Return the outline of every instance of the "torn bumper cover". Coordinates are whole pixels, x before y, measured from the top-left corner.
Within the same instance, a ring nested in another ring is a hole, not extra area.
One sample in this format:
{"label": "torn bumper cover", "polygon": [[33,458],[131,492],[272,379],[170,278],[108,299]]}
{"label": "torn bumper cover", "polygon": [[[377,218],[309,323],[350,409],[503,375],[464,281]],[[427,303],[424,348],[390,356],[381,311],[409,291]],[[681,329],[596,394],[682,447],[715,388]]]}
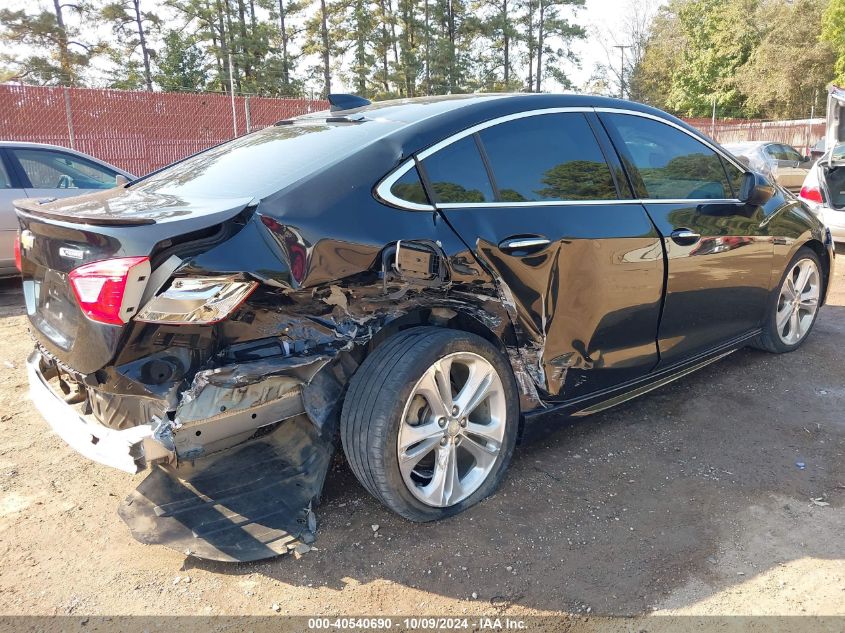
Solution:
{"label": "torn bumper cover", "polygon": [[31,399],[50,426],[68,445],[91,460],[133,474],[157,463],[165,463],[176,466],[229,448],[249,439],[268,427],[306,412],[318,430],[331,434],[335,428],[328,422],[335,410],[342,386],[331,371],[316,375],[330,362],[330,355],[277,358],[233,364],[197,372],[188,389],[182,392],[177,406],[170,413],[152,417],[128,428],[116,428],[100,422],[89,410],[65,400],[61,392],[62,374],[55,363],[36,348],[27,360]]}
{"label": "torn bumper cover", "polygon": [[173,448],[155,434],[162,425],[154,423],[144,424],[122,430],[110,429],[79,413],[74,406],[65,402],[48,384],[50,376],[45,374],[42,367],[42,354],[35,349],[27,360],[30,396],[36,407],[52,429],[59,436],[72,448],[91,460],[133,474],[142,471],[149,462],[156,460],[168,460],[176,457]]}
{"label": "torn bumper cover", "polygon": [[311,422],[301,416],[283,423],[271,433],[245,442],[231,451],[217,454],[176,469],[158,466],[119,507],[119,514],[129,527],[134,538],[142,543],[163,545],[187,555],[227,562],[254,561],[283,554],[302,543],[309,544],[315,540],[316,519],[311,507],[321,492],[333,452],[333,443],[321,437]]}
{"label": "torn bumper cover", "polygon": [[134,474],[150,466],[153,470],[119,508],[119,513],[137,540],[149,544],[159,544],[197,557],[230,562],[256,560],[279,555],[315,539],[316,518],[311,507],[318,501],[334,450],[332,438],[336,427],[329,423],[341,391],[332,371],[322,372],[332,355],[275,358],[234,364],[197,372],[172,415],[124,429],[109,428],[61,396],[62,370],[36,348],[27,361],[31,398],[50,426],[67,444],[91,460]]}

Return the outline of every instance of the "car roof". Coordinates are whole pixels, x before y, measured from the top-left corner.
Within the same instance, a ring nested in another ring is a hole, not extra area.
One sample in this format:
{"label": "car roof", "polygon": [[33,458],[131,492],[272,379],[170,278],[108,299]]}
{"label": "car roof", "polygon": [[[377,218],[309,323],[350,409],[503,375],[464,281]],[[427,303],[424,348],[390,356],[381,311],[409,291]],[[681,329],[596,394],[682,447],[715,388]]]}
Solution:
{"label": "car roof", "polygon": [[0,148],[16,148],[56,150],[66,152],[94,162],[113,170],[131,179],[136,178],[133,174],[103,160],[80,151],[70,148],[53,144],[23,141],[0,140]]}
{"label": "car roof", "polygon": [[407,156],[476,124],[522,112],[563,108],[608,109],[641,112],[670,122],[714,143],[704,132],[665,112],[637,102],[593,95],[570,93],[483,93],[411,98],[376,102],[358,108],[332,111],[326,110],[299,116],[285,122],[297,124],[324,121],[344,121],[348,123],[361,123],[374,122],[384,124],[381,131],[372,130],[374,136],[384,132],[384,128],[391,128],[391,140],[403,149],[403,154]]}
{"label": "car roof", "polygon": [[358,108],[332,111],[327,110],[301,115],[297,120],[322,119],[329,117],[345,117],[354,120],[390,120],[406,123],[414,123],[437,115],[460,110],[470,111],[494,104],[508,104],[522,110],[551,107],[605,107],[617,109],[628,109],[651,112],[667,118],[674,118],[664,112],[643,104],[631,101],[595,95],[565,92],[561,93],[481,93],[431,96],[378,101]]}

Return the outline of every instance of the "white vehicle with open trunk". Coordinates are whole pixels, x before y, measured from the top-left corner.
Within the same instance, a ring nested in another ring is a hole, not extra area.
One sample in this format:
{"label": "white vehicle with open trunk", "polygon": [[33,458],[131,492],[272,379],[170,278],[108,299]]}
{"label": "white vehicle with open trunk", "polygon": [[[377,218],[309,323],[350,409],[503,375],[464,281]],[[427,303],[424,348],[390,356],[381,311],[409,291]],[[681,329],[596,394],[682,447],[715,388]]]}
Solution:
{"label": "white vehicle with open trunk", "polygon": [[800,197],[817,213],[827,226],[836,242],[845,243],[845,89],[832,86],[829,93],[827,111],[827,121],[824,148],[824,153],[808,173],[800,192]]}

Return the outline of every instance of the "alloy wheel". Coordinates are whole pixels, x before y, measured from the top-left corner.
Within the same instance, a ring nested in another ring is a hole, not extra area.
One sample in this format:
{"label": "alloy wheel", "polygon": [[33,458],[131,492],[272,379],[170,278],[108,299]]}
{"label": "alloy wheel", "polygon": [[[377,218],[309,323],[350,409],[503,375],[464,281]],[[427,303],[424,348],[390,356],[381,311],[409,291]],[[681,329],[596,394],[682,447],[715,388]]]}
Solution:
{"label": "alloy wheel", "polygon": [[780,292],[775,320],[777,332],[782,342],[788,345],[794,345],[798,343],[805,337],[812,325],[818,308],[820,293],[820,277],[818,267],[812,259],[807,258],[797,261],[787,275]]}
{"label": "alloy wheel", "polygon": [[457,352],[443,357],[430,366],[416,384],[404,408],[397,444],[399,468],[408,490],[422,503],[435,507],[449,507],[467,498],[481,486],[495,467],[504,440],[507,415],[505,392],[500,377],[491,363],[479,355],[468,352]]}

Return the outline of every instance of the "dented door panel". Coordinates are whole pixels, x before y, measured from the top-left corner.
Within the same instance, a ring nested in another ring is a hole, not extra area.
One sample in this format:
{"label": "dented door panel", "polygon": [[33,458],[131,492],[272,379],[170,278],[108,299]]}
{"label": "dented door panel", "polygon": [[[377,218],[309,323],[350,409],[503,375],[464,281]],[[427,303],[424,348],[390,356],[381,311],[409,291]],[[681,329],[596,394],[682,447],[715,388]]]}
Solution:
{"label": "dented door panel", "polygon": [[[552,400],[576,397],[645,375],[657,362],[656,338],[663,282],[663,254],[660,239],[640,203],[544,206],[463,210],[449,209],[444,212],[460,234],[478,236],[475,246],[478,255],[495,273],[514,300],[517,330],[522,337],[525,361],[544,396]],[[531,254],[506,252],[498,246],[505,237],[522,233],[546,235],[552,242],[542,250]]]}

